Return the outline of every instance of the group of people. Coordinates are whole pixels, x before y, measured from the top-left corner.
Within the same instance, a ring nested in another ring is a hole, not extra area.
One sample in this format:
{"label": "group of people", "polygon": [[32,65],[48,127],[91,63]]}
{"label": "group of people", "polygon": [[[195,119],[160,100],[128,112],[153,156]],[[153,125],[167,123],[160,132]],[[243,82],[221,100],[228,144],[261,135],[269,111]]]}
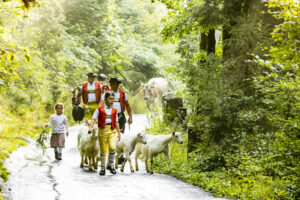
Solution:
{"label": "group of people", "polygon": [[[93,126],[97,121],[98,125],[98,135],[100,148],[101,169],[99,175],[106,175],[106,170],[105,166],[107,154],[109,150],[109,164],[107,168],[112,174],[116,174],[116,170],[114,168],[114,163],[116,147],[115,135],[118,134],[116,139],[120,140],[121,136],[125,131],[126,118],[124,112],[127,111],[129,117],[128,122],[129,126],[132,122],[132,113],[126,92],[120,89],[121,80],[116,77],[113,77],[109,79],[108,83],[106,82],[107,76],[103,74],[98,75],[92,72],[87,74],[89,82],[83,83],[76,88],[80,90],[80,95],[83,103],[84,113],[84,117],[90,121],[89,128],[89,133],[93,132]],[[64,131],[66,130],[66,136],[68,136],[68,128],[66,116],[62,114],[63,112],[63,105],[59,103],[55,105],[56,114],[51,115],[50,120],[51,121],[44,126],[53,126],[50,142],[51,147],[54,148],[55,157],[58,161],[62,159],[62,149],[65,145]],[[123,162],[125,158],[121,157],[119,163]],[[94,80],[98,77],[98,81]]]}

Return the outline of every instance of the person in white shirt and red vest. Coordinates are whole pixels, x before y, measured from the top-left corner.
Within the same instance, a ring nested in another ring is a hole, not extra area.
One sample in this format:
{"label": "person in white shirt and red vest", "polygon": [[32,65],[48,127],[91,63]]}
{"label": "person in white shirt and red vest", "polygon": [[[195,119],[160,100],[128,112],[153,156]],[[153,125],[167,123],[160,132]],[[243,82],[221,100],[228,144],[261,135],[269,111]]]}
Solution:
{"label": "person in white shirt and red vest", "polygon": [[[127,94],[123,91],[119,89],[120,83],[121,85],[121,80],[115,77],[113,77],[109,80],[111,92],[113,92],[115,97],[114,100],[113,107],[117,109],[118,115],[118,119],[120,130],[120,131],[123,135],[125,132],[125,130],[126,118],[124,113],[126,110],[129,116],[128,121],[129,126],[131,123],[132,125],[132,114],[131,107],[128,101]],[[124,161],[125,160],[123,154],[118,160],[118,164],[122,164]],[[102,106],[104,103],[104,97],[102,96],[100,105],[101,104]]]}
{"label": "person in white shirt and red vest", "polygon": [[88,82],[81,85],[81,90],[83,105],[85,109],[84,116],[86,119],[91,120],[92,116],[94,112],[98,107],[101,99],[101,90],[100,83],[94,81],[97,76],[97,74],[92,72],[87,74],[88,76]]}
{"label": "person in white shirt and red vest", "polygon": [[116,147],[115,134],[118,133],[118,140],[120,140],[120,133],[118,120],[117,109],[112,106],[114,102],[114,93],[110,92],[106,92],[104,98],[105,104],[99,107],[95,111],[92,118],[89,128],[89,133],[93,132],[93,126],[96,121],[98,121],[98,135],[100,146],[101,169],[98,175],[105,175],[106,171],[105,168],[107,151],[109,150],[109,163],[107,168],[112,174],[116,174],[116,170],[114,168],[114,163]]}
{"label": "person in white shirt and red vest", "polygon": [[[113,105],[113,107],[117,109],[119,121],[120,131],[123,135],[125,131],[126,116],[125,118],[125,115],[124,113],[126,110],[129,116],[128,121],[129,126],[131,123],[132,125],[132,113],[130,103],[129,105],[127,94],[123,91],[119,89],[120,84],[121,82],[122,81],[115,77],[111,78],[110,78],[109,82],[110,84],[111,92],[113,92],[115,97]],[[104,96],[102,96],[101,100],[100,105],[104,105]]]}

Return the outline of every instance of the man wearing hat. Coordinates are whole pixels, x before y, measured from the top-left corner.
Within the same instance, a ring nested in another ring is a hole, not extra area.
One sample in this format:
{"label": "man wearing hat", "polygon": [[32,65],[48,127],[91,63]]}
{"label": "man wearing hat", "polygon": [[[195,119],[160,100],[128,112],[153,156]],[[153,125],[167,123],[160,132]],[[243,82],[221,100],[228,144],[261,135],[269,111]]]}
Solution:
{"label": "man wearing hat", "polygon": [[98,75],[98,81],[100,84],[101,89],[102,93],[103,95],[103,93],[108,91],[109,89],[109,87],[107,83],[106,82],[107,76],[105,74],[101,73],[102,74]]}
{"label": "man wearing hat", "polygon": [[82,99],[84,106],[85,110],[84,114],[86,119],[91,120],[93,114],[96,109],[97,109],[101,99],[101,90],[100,83],[94,81],[97,76],[97,74],[91,72],[87,74],[88,78],[88,82],[81,85],[81,91]]}
{"label": "man wearing hat", "polygon": [[[109,79],[110,87],[111,92],[113,92],[115,96],[115,101],[114,99],[113,107],[117,109],[118,116],[119,122],[120,132],[124,134],[125,130],[126,117],[125,117],[124,113],[126,110],[129,116],[128,121],[129,126],[132,122],[132,114],[131,107],[128,101],[127,94],[123,91],[119,89],[120,84],[121,82],[122,81],[115,77],[113,77]],[[104,103],[104,95],[102,95],[101,102],[102,106]]]}

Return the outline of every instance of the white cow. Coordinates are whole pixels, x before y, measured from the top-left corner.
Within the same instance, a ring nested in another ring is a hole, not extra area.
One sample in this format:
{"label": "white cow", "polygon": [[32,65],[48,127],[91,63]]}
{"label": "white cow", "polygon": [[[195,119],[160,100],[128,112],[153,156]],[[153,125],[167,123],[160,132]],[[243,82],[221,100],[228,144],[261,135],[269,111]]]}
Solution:
{"label": "white cow", "polygon": [[146,84],[142,83],[141,85],[143,88],[144,94],[144,98],[147,102],[147,106],[150,111],[151,109],[151,107],[157,103],[157,99],[160,99],[165,92],[167,91],[168,87],[168,82],[166,79],[162,78],[152,78]]}

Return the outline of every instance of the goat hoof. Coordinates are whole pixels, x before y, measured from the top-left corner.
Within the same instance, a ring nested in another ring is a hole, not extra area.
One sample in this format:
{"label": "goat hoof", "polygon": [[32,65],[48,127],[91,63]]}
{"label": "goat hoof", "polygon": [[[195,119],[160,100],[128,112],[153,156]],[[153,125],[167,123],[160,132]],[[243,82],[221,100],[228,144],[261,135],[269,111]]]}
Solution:
{"label": "goat hoof", "polygon": [[154,172],[150,172],[150,174],[154,174]]}
{"label": "goat hoof", "polygon": [[133,173],[136,171],[132,170],[130,171]]}
{"label": "goat hoof", "polygon": [[118,165],[115,165],[115,169],[118,169]]}
{"label": "goat hoof", "polygon": [[81,163],[80,168],[83,168],[83,165]]}
{"label": "goat hoof", "polygon": [[121,172],[124,172],[124,169],[120,169]]}
{"label": "goat hoof", "polygon": [[136,167],[136,171],[139,171],[138,167],[137,169]]}

